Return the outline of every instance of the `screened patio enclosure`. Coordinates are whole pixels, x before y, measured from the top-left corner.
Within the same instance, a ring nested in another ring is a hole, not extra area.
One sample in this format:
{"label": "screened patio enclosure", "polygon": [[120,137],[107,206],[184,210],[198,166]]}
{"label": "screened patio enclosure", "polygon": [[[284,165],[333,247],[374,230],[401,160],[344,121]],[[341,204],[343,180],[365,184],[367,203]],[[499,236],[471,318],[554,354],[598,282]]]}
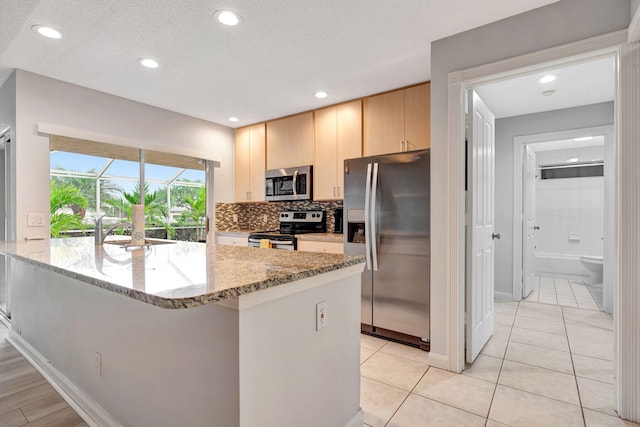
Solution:
{"label": "screened patio enclosure", "polygon": [[[132,204],[140,204],[140,166],[138,149],[50,135],[51,222],[52,237],[63,237],[67,235],[76,235],[92,231],[96,218],[104,215],[103,223],[107,224],[130,219]],[[144,197],[147,228],[165,228],[167,237],[173,238],[177,227],[200,227],[204,225],[206,205],[205,196],[205,167],[203,161],[191,157],[146,150],[144,154]],[[62,225],[58,223],[61,216],[65,218]],[[79,221],[74,226],[73,221]],[[67,219],[70,223],[64,224]]]}

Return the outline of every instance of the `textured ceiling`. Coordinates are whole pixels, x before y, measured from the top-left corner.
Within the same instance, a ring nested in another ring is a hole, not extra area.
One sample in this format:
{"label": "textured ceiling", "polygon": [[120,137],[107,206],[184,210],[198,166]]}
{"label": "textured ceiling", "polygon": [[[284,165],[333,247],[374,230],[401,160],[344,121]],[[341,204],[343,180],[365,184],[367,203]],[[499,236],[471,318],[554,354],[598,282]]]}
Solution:
{"label": "textured ceiling", "polygon": [[[451,35],[557,1],[553,0],[327,0],[320,1],[280,0],[41,0],[0,0],[0,82],[4,82],[14,67],[229,126],[239,126],[336,103],[430,79],[430,41]],[[213,20],[213,12],[229,8],[242,16],[241,25],[225,28]],[[53,26],[63,32],[64,38],[56,41],[43,38],[30,29],[35,23]],[[142,69],[136,61],[140,57],[152,57],[161,64],[158,70]],[[318,100],[312,95],[318,90],[328,91],[329,98]],[[228,116],[237,116],[242,120],[235,125],[227,121]]]}

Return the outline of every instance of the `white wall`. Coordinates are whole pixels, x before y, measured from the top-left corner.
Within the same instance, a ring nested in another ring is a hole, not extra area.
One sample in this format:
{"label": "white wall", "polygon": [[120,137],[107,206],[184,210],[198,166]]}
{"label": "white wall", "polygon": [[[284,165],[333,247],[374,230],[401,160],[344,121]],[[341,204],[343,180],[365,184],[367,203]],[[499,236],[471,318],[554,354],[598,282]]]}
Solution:
{"label": "white wall", "polygon": [[614,122],[614,106],[613,102],[604,103],[507,118],[496,120],[496,178],[497,188],[495,200],[496,208],[496,231],[502,234],[502,239],[496,241],[495,246],[496,262],[495,277],[495,292],[500,295],[513,295],[513,193],[513,165],[514,137],[555,132],[567,130],[609,125]]}
{"label": "white wall", "polygon": [[[536,208],[536,223],[540,228],[536,234],[536,253],[557,254],[577,256],[587,255],[603,257],[604,218],[604,176],[536,180],[535,198]],[[604,160],[604,146],[570,149],[544,151],[536,153],[537,165],[565,164],[568,158],[578,157],[581,161]]]}
{"label": "white wall", "polygon": [[431,352],[440,365],[451,366],[449,337],[456,331],[450,331],[449,308],[458,302],[449,300],[449,288],[460,284],[451,282],[448,276],[448,266],[454,263],[463,268],[463,254],[451,251],[452,246],[462,242],[452,240],[462,227],[462,218],[449,218],[448,211],[451,198],[461,197],[456,189],[451,188],[448,177],[450,165],[464,159],[450,159],[448,135],[448,73],[498,61],[627,28],[630,21],[630,0],[601,1],[597,0],[564,0],[559,2],[434,42],[431,46],[431,134],[432,178],[431,185],[432,227],[431,320]]}
{"label": "white wall", "polygon": [[230,128],[125,99],[17,69],[16,76],[16,185],[17,194],[16,207],[17,239],[22,239],[28,236],[49,236],[48,227],[39,228],[27,227],[27,214],[31,212],[49,213],[49,152],[48,135],[37,135],[37,125],[43,123],[66,129],[67,136],[78,137],[91,137],[95,140],[204,158],[219,161],[221,166],[215,173],[215,201],[233,201],[233,175],[234,131]]}

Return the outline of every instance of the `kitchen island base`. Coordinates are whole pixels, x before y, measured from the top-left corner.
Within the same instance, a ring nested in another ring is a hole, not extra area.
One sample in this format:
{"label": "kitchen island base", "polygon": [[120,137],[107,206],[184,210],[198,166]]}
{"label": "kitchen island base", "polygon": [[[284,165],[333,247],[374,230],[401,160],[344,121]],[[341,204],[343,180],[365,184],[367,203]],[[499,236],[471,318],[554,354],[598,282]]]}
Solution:
{"label": "kitchen island base", "polygon": [[[62,392],[73,399],[92,426],[213,426],[220,427],[287,426],[302,425],[314,427],[339,426],[362,426],[362,413],[359,407],[359,367],[360,277],[362,264],[336,270],[216,303],[178,310],[164,309],[132,299],[17,259],[10,261],[13,315],[10,342],[31,359]],[[325,330],[316,331],[316,304],[325,301],[327,320]]]}

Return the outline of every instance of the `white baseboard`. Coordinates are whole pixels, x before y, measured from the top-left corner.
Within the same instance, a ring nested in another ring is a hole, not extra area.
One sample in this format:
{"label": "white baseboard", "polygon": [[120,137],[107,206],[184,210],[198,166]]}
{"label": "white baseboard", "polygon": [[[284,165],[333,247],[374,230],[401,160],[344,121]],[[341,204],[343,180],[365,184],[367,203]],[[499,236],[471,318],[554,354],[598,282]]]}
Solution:
{"label": "white baseboard", "polygon": [[11,323],[9,319],[2,313],[0,313],[0,324],[4,325],[7,329],[10,329],[11,327]]}
{"label": "white baseboard", "polygon": [[494,298],[495,300],[506,301],[514,301],[513,294],[509,292],[495,291],[494,292]]}
{"label": "white baseboard", "polygon": [[357,413],[354,416],[345,426],[346,427],[363,427],[364,423],[364,414],[361,408],[359,408]]}
{"label": "white baseboard", "polygon": [[46,360],[46,358],[20,336],[11,331],[7,339],[43,376],[47,381],[90,427],[123,427],[119,423],[114,420],[102,407],[85,393],[74,385],[71,381]]}
{"label": "white baseboard", "polygon": [[441,369],[446,370],[450,370],[450,364],[449,357],[445,355],[439,354],[433,352],[429,352],[428,359],[427,361],[429,365]]}

